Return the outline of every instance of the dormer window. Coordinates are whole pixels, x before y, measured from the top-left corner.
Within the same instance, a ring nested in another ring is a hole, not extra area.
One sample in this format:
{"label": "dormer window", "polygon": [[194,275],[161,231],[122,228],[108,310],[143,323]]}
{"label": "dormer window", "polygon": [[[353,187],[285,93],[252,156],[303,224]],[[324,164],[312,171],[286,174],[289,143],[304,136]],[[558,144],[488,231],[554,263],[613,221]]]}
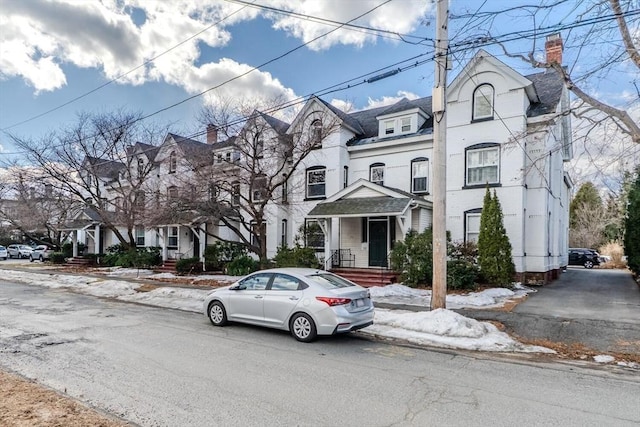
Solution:
{"label": "dormer window", "polygon": [[142,159],[138,159],[137,164],[138,172],[138,176],[143,178],[145,170],[144,160]]}
{"label": "dormer window", "polygon": [[492,86],[488,84],[482,84],[475,89],[473,97],[473,114],[472,121],[481,120],[488,120],[493,119],[494,105],[494,90]]}
{"label": "dormer window", "polygon": [[384,122],[385,130],[385,135],[389,135],[394,134],[395,130],[395,120],[389,120]]}
{"label": "dormer window", "polygon": [[403,133],[410,132],[411,130],[411,118],[409,117],[404,117],[400,119],[401,132]]}

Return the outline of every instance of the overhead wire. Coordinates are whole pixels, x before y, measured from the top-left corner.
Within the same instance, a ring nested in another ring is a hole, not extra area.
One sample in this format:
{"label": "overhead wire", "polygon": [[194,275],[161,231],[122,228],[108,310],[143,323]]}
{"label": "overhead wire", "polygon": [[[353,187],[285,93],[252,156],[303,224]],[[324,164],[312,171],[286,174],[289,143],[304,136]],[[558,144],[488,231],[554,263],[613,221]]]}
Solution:
{"label": "overhead wire", "polygon": [[[197,94],[188,97],[182,100],[143,116],[135,121],[141,121],[168,110],[221,87],[250,73],[264,66],[276,61],[301,48],[341,28],[337,27],[280,55],[252,68],[244,73],[233,77],[215,86],[209,88]],[[517,39],[518,32],[512,32],[497,36],[478,39],[473,38],[453,45],[457,50],[450,49],[451,53],[511,41],[516,37]],[[615,14],[600,17],[585,21],[578,21],[570,24],[554,25],[544,28],[540,28],[533,30],[526,30],[535,33],[536,37],[547,34],[551,34],[562,29],[574,28],[617,18]],[[356,20],[391,1],[387,0],[368,11],[348,21],[345,25]],[[633,16],[640,14],[640,11],[632,11]],[[24,154],[24,152],[18,152],[10,154]],[[341,90],[337,89],[327,93],[330,93]],[[503,41],[504,36],[510,36]],[[428,62],[428,60],[419,63]]]}

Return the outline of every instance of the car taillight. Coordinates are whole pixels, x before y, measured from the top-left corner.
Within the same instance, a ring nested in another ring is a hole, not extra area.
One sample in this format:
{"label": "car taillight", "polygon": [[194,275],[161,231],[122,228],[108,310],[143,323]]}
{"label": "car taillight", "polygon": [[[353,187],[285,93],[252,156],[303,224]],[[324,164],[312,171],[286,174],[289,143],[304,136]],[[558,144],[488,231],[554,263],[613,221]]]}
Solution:
{"label": "car taillight", "polygon": [[335,306],[349,304],[351,301],[351,299],[347,298],[324,297],[323,297],[317,296],[316,299],[320,301],[324,302],[330,306]]}

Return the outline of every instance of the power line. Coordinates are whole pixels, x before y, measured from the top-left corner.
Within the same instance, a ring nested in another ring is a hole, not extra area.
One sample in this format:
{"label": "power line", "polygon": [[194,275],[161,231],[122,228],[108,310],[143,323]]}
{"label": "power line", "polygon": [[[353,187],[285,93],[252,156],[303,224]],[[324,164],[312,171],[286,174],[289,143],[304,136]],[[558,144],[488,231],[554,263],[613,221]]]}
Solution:
{"label": "power line", "polygon": [[[551,34],[564,29],[575,28],[602,22],[609,20],[616,19],[616,15],[612,14],[595,18],[588,20],[579,21],[569,24],[559,24],[543,28],[518,32],[512,32],[493,37],[475,38],[451,45],[451,54],[480,47],[503,43],[516,39],[522,38],[521,34],[531,32],[537,37],[547,34]],[[138,118],[134,123],[146,119],[163,112],[201,96],[213,90],[217,89],[250,73],[278,60],[303,47],[318,40],[323,37],[340,29],[342,27],[337,27],[280,55],[252,68],[244,73],[233,77],[215,86],[170,105]],[[388,3],[393,0],[388,0],[343,24],[344,25],[354,21]],[[640,10],[632,12],[632,16],[640,14]],[[25,154],[23,152],[14,154]],[[527,35],[525,38],[532,37]]]}
{"label": "power line", "polygon": [[155,61],[155,60],[179,47],[203,33],[218,25],[247,7],[249,5],[245,5],[236,10],[191,36],[157,55],[145,61],[139,65],[125,72],[87,92],[84,93],[64,103],[39,114],[9,126],[1,129],[3,132],[15,127],[32,121],[49,114],[86,97],[91,94],[96,92],[141,68]]}

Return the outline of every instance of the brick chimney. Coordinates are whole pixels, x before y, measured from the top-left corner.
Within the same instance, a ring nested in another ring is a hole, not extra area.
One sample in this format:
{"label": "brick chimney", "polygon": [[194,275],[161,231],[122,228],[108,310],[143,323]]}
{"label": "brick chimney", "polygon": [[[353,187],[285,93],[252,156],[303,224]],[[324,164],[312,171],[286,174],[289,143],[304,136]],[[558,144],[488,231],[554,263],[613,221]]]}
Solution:
{"label": "brick chimney", "polygon": [[548,64],[555,63],[562,65],[563,42],[560,34],[556,33],[546,37],[545,47],[546,53],[546,61]]}
{"label": "brick chimney", "polygon": [[207,144],[213,144],[217,142],[218,138],[217,132],[217,128],[212,124],[208,124],[206,129],[207,139]]}

